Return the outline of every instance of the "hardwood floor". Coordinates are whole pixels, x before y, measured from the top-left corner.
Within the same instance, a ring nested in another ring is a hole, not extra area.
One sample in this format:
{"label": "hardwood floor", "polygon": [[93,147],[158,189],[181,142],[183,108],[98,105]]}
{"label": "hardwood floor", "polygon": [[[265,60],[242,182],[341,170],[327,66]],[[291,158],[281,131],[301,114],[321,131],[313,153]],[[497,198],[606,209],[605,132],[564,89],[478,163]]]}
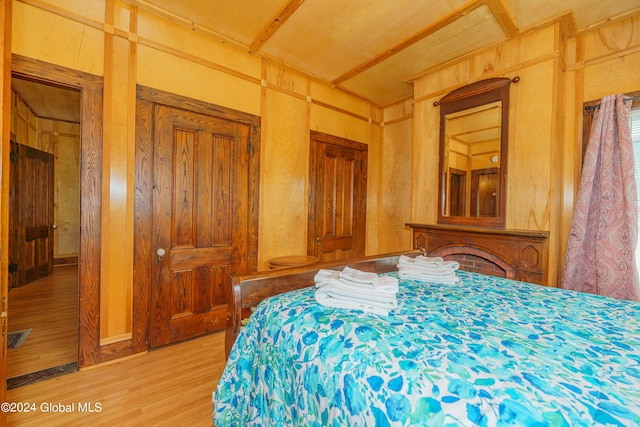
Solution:
{"label": "hardwood floor", "polygon": [[[207,336],[105,364],[99,365],[66,375],[10,390],[7,397],[8,402],[33,403],[35,411],[27,413],[9,413],[7,426],[194,426],[212,426],[212,393],[215,389],[225,365],[224,344],[224,332],[218,332]],[[68,412],[46,412],[47,408],[56,405],[74,410]],[[90,406],[97,412],[85,412]]]}
{"label": "hardwood floor", "polygon": [[32,328],[33,329],[20,347],[7,350],[7,378],[13,378],[30,373],[78,361],[78,282],[77,265],[55,266],[53,274],[9,291],[8,314],[9,332]]}
{"label": "hardwood floor", "polygon": [[[6,401],[29,405],[30,412],[8,413],[7,426],[14,426],[212,426],[212,394],[225,366],[224,331],[203,337],[166,347],[9,390]],[[54,267],[54,275],[11,290],[9,296],[9,331],[33,328],[21,347],[8,351],[8,378],[77,361],[78,294],[77,267],[73,266]],[[69,409],[66,413],[56,409]]]}

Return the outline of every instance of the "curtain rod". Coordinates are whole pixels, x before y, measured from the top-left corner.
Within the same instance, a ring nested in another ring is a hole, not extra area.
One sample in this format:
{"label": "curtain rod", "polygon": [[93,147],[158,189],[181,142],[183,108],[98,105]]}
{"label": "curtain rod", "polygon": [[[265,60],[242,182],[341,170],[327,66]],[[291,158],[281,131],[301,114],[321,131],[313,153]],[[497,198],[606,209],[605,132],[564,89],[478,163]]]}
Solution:
{"label": "curtain rod", "polygon": [[[592,106],[585,106],[584,109],[587,110],[596,109],[600,107],[600,103],[599,103]],[[624,102],[633,101],[639,99],[640,99],[640,96],[637,96],[633,97],[628,97],[624,99]]]}

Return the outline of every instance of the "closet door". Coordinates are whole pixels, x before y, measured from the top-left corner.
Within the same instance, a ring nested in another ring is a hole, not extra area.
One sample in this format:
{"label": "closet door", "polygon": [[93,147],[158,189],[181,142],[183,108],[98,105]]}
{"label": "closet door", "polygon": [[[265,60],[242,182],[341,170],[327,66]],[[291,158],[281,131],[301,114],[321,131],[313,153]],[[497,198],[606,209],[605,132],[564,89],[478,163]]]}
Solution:
{"label": "closet door", "polygon": [[154,172],[153,193],[154,243],[155,259],[153,269],[151,328],[150,343],[152,348],[222,329],[226,326],[227,308],[226,304],[231,287],[229,274],[237,272],[247,253],[248,147],[249,126],[229,120],[212,117],[165,106],[156,105],[154,116]]}
{"label": "closet door", "polygon": [[355,258],[364,256],[365,250],[366,214],[367,148],[364,144],[317,132],[311,132],[309,212],[307,254],[319,257],[321,261],[328,261]]}

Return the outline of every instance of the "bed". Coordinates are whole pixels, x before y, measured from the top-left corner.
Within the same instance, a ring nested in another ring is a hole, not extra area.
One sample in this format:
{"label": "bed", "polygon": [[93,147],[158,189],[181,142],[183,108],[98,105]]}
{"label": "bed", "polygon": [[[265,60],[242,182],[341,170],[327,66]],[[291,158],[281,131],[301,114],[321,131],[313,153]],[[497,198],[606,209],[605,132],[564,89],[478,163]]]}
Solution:
{"label": "bed", "polygon": [[[234,295],[241,300],[231,305],[231,311],[241,318],[253,304],[257,303],[245,326],[228,332],[230,349],[227,364],[214,395],[213,423],[218,427],[252,425],[348,426],[463,425],[584,426],[601,425],[640,426],[640,303],[616,300],[459,270],[459,284],[426,283],[399,279],[398,308],[386,316],[325,307],[314,301],[313,277],[319,268],[342,268],[338,263],[234,278]],[[396,255],[349,264],[355,268],[395,276]]]}

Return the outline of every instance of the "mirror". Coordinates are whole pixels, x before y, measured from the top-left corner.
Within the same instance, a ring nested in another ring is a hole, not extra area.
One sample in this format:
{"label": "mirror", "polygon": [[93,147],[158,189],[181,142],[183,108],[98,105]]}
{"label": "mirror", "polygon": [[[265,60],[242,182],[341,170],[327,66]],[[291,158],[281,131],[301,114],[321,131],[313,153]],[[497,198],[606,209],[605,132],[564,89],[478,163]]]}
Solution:
{"label": "mirror", "polygon": [[495,78],[474,83],[453,91],[433,105],[440,105],[440,158],[439,185],[440,191],[438,215],[438,223],[492,227],[504,227],[505,220],[508,132],[509,86],[512,80],[505,78]]}

